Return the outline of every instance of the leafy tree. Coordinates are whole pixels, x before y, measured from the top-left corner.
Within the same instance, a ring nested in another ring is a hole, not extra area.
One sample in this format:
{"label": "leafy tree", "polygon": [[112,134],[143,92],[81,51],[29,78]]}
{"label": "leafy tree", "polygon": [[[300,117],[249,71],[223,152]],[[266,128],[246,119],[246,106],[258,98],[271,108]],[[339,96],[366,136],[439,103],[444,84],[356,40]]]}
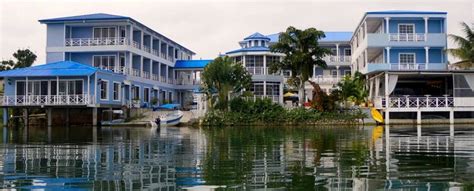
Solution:
{"label": "leafy tree", "polygon": [[342,81],[338,83],[338,89],[333,92],[339,96],[341,100],[346,101],[351,101],[355,102],[356,105],[363,103],[368,95],[368,92],[365,84],[366,84],[364,76],[359,72],[356,72],[353,76],[347,75],[344,77]]}
{"label": "leafy tree", "polygon": [[8,70],[13,69],[19,68],[30,67],[36,60],[37,56],[32,52],[28,49],[20,49],[16,51],[18,52],[13,53],[13,56],[16,60],[16,62],[12,60],[3,60],[1,63],[0,67],[0,71]]}
{"label": "leafy tree", "polygon": [[[251,76],[241,63],[235,63],[230,57],[224,56],[226,57],[219,57],[215,59],[205,67],[202,76],[203,88],[206,93],[208,98],[210,102],[211,108],[215,108],[220,109],[227,110],[230,92],[239,92],[245,88],[249,88],[251,84]],[[215,93],[217,93],[217,97],[215,97]]]}
{"label": "leafy tree", "polygon": [[473,68],[474,66],[474,30],[467,24],[463,22],[461,24],[464,34],[465,37],[460,36],[451,34],[449,36],[458,46],[458,48],[456,48],[448,49],[448,52],[455,57],[459,58],[461,60],[458,62],[453,64],[461,68]]}
{"label": "leafy tree", "polygon": [[270,46],[271,51],[285,54],[284,59],[280,62],[270,64],[270,71],[274,72],[285,69],[293,71],[289,80],[294,86],[298,88],[299,94],[299,102],[303,104],[304,90],[304,84],[313,74],[313,66],[319,66],[324,68],[327,66],[325,61],[323,59],[324,56],[330,53],[330,50],[320,47],[318,40],[325,37],[325,33],[314,28],[310,28],[303,30],[297,29],[291,26],[286,29],[285,32],[280,33],[278,42]]}

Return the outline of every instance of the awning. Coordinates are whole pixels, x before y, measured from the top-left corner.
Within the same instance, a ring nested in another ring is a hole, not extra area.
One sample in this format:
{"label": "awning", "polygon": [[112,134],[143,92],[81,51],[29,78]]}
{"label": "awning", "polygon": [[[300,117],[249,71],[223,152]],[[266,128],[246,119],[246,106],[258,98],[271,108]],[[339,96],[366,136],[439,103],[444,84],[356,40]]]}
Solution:
{"label": "awning", "polygon": [[166,104],[159,106],[158,109],[178,109],[180,106],[180,104]]}
{"label": "awning", "polygon": [[89,76],[97,72],[99,69],[83,64],[77,62],[69,61],[60,61],[62,62],[57,62],[40,65],[24,68],[9,70],[0,72],[0,77],[35,77],[56,76],[60,76],[58,77],[67,76]]}

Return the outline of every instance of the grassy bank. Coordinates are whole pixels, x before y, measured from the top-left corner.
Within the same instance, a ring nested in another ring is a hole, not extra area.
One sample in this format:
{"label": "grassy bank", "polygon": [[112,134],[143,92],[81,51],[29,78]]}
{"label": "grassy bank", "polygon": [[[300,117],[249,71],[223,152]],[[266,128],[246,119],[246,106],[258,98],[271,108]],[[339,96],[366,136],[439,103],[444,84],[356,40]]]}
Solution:
{"label": "grassy bank", "polygon": [[227,111],[219,110],[213,110],[208,112],[204,117],[202,125],[205,126],[221,126],[266,125],[289,125],[322,124],[358,124],[360,120],[366,117],[360,110],[343,110],[326,112],[322,112],[312,109],[299,108],[289,109],[283,108],[281,105],[273,103],[270,99],[258,99],[255,101],[250,101],[240,98],[231,100],[229,109]]}

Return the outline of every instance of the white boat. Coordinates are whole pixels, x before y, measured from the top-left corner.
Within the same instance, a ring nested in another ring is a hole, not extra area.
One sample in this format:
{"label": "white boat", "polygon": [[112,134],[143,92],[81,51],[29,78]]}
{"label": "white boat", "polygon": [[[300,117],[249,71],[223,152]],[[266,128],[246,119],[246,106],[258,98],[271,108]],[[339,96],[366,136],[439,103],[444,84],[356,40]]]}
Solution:
{"label": "white boat", "polygon": [[160,121],[160,126],[162,127],[171,126],[175,126],[179,124],[181,119],[182,118],[184,114],[183,112],[179,110],[176,110],[171,113],[169,113],[165,115],[159,117]]}

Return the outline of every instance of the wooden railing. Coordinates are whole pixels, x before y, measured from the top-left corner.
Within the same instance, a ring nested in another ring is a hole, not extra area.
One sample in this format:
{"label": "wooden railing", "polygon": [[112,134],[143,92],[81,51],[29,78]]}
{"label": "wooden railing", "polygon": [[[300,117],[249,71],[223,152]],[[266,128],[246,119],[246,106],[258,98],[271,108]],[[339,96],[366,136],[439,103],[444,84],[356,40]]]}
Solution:
{"label": "wooden railing", "polygon": [[110,38],[66,38],[65,41],[65,46],[98,46],[117,45],[127,45],[127,39],[125,38],[117,37],[114,37]]}
{"label": "wooden railing", "polygon": [[455,98],[446,96],[444,97],[432,97],[428,96],[422,97],[410,97],[406,96],[408,97],[389,97],[388,101],[384,98],[381,99],[381,103],[382,107],[387,108],[387,107],[392,108],[423,108],[421,107],[432,108],[453,107],[454,105],[454,99]]}
{"label": "wooden railing", "polygon": [[394,34],[389,34],[389,41],[407,42],[411,42],[426,41],[426,35],[423,33],[392,33]]}
{"label": "wooden railing", "polygon": [[53,105],[83,105],[94,104],[95,100],[93,96],[85,94],[80,94],[78,95],[30,95],[26,96],[22,95],[4,96],[0,96],[0,106],[30,106]]}

